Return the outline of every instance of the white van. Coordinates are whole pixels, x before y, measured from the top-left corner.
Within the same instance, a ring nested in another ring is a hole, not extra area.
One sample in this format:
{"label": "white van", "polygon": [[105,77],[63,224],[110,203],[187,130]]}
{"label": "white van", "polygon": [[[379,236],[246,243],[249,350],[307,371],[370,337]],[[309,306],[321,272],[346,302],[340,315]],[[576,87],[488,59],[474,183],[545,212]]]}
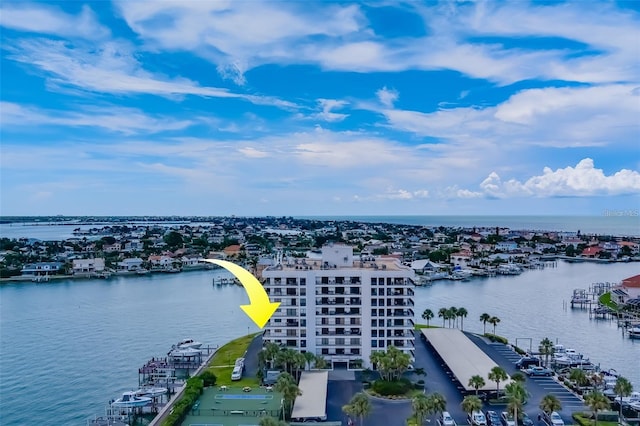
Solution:
{"label": "white van", "polygon": [[231,379],[231,380],[236,381],[241,379],[242,377],[242,366],[235,366],[232,372]]}

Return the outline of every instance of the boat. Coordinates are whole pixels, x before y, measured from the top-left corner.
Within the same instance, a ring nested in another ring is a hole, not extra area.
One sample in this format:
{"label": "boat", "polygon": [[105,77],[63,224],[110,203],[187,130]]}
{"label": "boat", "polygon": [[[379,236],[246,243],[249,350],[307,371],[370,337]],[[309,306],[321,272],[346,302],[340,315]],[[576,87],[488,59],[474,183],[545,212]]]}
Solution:
{"label": "boat", "polygon": [[168,390],[167,388],[159,387],[145,387],[139,389],[135,392],[136,396],[154,398],[167,394]]}
{"label": "boat", "polygon": [[634,326],[636,327],[629,328],[627,331],[628,337],[632,339],[640,339],[640,326]]}
{"label": "boat", "polygon": [[510,263],[506,264],[503,264],[499,265],[497,269],[497,273],[501,275],[518,275],[522,273],[522,268],[517,265]]}
{"label": "boat", "polygon": [[567,348],[565,349],[563,345],[554,345],[554,354],[552,359],[552,363],[560,367],[576,367],[580,368],[583,366],[587,369],[591,369],[591,364],[588,357],[586,357],[582,354],[577,352],[575,349]]}
{"label": "boat", "polygon": [[461,267],[457,266],[455,266],[449,278],[453,280],[463,280],[468,279],[472,276],[472,272],[470,270],[466,269],[462,269]]}
{"label": "boat", "polygon": [[184,339],[179,342],[176,344],[176,348],[183,349],[189,348],[198,349],[202,346],[202,343],[194,340],[195,339],[187,338],[189,339]]}
{"label": "boat", "polygon": [[201,356],[202,352],[197,349],[189,347],[185,348],[177,348],[177,347],[168,352],[168,356],[174,359],[189,358],[198,357],[196,356]]}
{"label": "boat", "polygon": [[121,398],[115,400],[111,402],[111,407],[122,408],[134,408],[146,406],[152,402],[152,398],[144,396],[138,396],[135,391],[129,391],[123,393]]}

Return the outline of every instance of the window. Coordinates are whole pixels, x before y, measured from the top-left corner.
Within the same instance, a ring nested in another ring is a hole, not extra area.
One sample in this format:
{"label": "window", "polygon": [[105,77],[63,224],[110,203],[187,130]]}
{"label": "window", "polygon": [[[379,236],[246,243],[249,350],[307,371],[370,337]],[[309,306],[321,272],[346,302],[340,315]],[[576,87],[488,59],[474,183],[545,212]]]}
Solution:
{"label": "window", "polygon": [[372,337],[377,337],[377,330],[372,330]]}
{"label": "window", "polygon": [[377,348],[377,340],[371,340],[371,347],[373,348]]}

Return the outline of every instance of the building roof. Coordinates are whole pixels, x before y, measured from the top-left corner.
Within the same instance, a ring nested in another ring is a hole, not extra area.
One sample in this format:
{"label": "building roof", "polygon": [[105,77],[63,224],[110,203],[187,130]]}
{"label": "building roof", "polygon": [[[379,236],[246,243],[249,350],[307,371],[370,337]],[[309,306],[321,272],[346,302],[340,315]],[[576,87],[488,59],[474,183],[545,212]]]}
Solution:
{"label": "building roof", "polygon": [[468,385],[471,376],[478,375],[485,378],[485,385],[478,390],[495,390],[495,383],[486,379],[488,374],[497,364],[475,344],[461,331],[457,329],[437,328],[423,328],[422,333],[447,364],[455,377],[466,391],[472,391],[476,389]]}
{"label": "building roof", "polygon": [[326,418],[326,408],[328,377],[328,371],[306,371],[302,372],[299,384],[298,386],[302,394],[296,398],[291,416],[292,419],[319,418]]}
{"label": "building roof", "polygon": [[629,287],[640,288],[640,275],[636,275],[625,279],[622,282],[622,286],[627,287]]}

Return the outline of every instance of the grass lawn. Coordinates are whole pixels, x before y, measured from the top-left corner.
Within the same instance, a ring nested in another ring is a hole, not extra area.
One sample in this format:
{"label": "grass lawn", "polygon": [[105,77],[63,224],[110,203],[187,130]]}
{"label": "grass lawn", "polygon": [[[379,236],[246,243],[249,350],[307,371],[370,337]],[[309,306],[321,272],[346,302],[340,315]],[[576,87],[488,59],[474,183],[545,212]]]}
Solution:
{"label": "grass lawn", "polygon": [[243,356],[249,345],[259,333],[241,337],[230,342],[221,347],[216,353],[207,368],[215,374],[217,378],[216,385],[228,385],[236,387],[253,386],[257,386],[259,381],[254,377],[244,377],[238,381],[232,381],[231,376],[234,366],[235,360]]}
{"label": "grass lawn", "polygon": [[414,327],[415,330],[419,330],[425,328],[442,328],[439,326],[433,325],[419,324],[415,324]]}

